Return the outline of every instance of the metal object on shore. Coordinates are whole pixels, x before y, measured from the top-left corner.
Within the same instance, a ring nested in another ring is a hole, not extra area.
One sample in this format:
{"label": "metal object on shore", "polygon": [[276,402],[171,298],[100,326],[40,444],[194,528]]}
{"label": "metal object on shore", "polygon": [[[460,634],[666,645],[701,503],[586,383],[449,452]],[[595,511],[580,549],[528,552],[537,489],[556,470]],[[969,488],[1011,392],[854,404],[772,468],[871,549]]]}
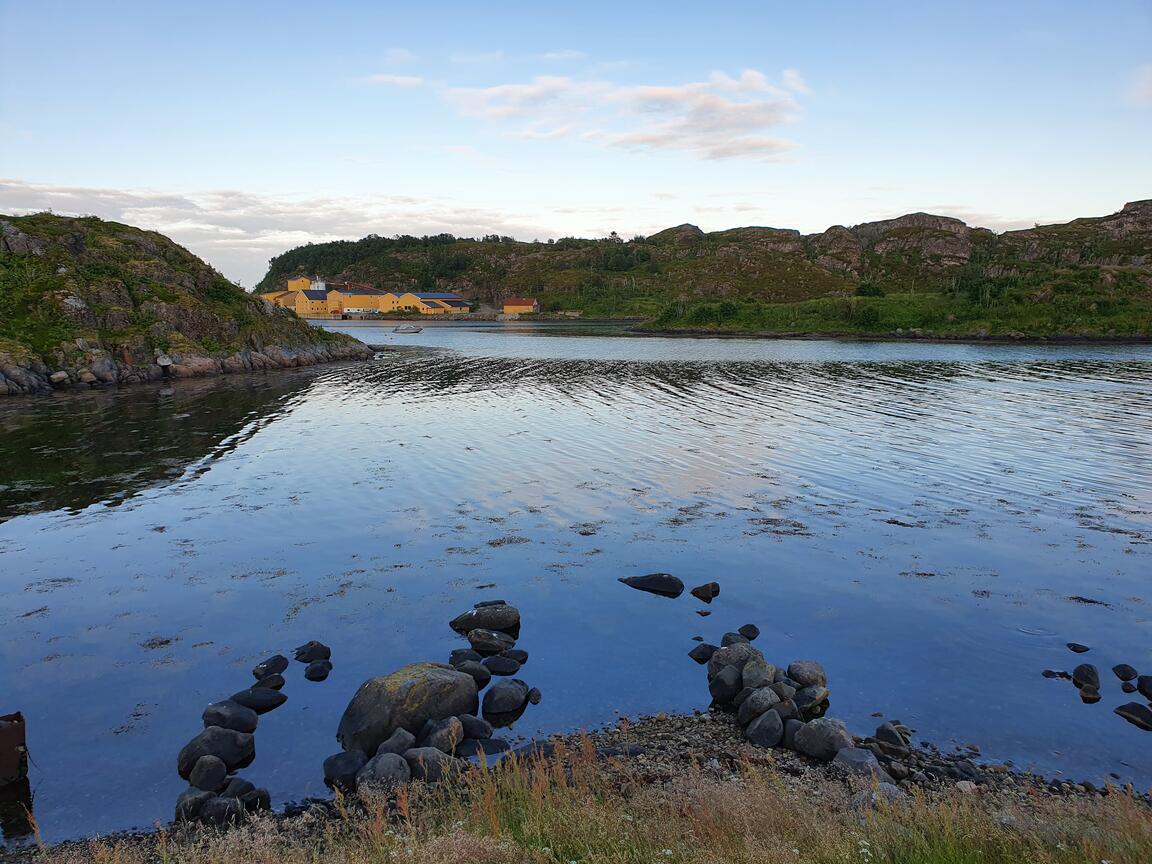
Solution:
{"label": "metal object on shore", "polygon": [[0,787],[27,779],[28,759],[24,719],[20,711],[12,714],[0,715]]}

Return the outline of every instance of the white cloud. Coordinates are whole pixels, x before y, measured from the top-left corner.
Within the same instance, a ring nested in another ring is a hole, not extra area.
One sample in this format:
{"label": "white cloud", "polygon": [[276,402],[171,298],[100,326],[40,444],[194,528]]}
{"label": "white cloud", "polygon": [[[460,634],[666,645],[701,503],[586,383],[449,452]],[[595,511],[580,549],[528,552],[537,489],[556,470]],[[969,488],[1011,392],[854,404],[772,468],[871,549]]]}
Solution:
{"label": "white cloud", "polygon": [[552,61],[563,61],[584,59],[587,56],[585,52],[569,49],[547,52],[540,55],[541,59]]}
{"label": "white cloud", "polygon": [[425,83],[423,78],[415,76],[409,76],[389,74],[372,74],[365,79],[370,83],[406,88],[419,87]]}
{"label": "white cloud", "polygon": [[504,51],[490,51],[488,52],[463,52],[450,54],[448,59],[451,63],[465,65],[483,65],[497,63],[503,60],[505,57]]}
{"label": "white cloud", "polygon": [[782,71],[782,81],[785,88],[801,94],[808,94],[811,92],[807,84],[801,75],[797,70],[788,68]]}
{"label": "white cloud", "polygon": [[386,51],[384,57],[384,63],[387,65],[403,65],[412,62],[417,59],[415,54],[409,50],[402,48],[391,48]]}
{"label": "white cloud", "polygon": [[[737,79],[716,71],[704,81],[670,85],[623,85],[604,80],[544,75],[523,83],[512,83],[480,88],[450,88],[443,92],[465,115],[516,125],[514,136],[536,140],[574,135],[603,145],[633,149],[656,149],[684,151],[704,160],[743,157],[777,159],[795,145],[789,140],[767,132],[795,119],[799,109],[793,92],[772,84],[763,72],[747,68]],[[789,82],[793,91],[800,82],[797,75]]]}
{"label": "white cloud", "polygon": [[1130,100],[1139,107],[1152,107],[1152,63],[1137,68],[1133,76],[1129,92]]}

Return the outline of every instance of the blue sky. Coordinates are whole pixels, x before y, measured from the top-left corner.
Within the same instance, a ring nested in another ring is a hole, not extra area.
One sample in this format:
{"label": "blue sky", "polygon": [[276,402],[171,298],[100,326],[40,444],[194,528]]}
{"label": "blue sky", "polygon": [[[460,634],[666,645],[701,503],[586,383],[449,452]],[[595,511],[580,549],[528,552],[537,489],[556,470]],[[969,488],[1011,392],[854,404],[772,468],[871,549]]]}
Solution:
{"label": "blue sky", "polygon": [[248,286],[262,276],[269,256],[302,242],[404,232],[502,233],[522,238],[647,233],[687,221],[710,230],[754,223],[812,231],[925,209],[997,229],[1113,212],[1128,200],[1152,197],[1152,3],[1142,2],[882,3],[525,3],[69,2],[0,0],[0,212],[90,213],[164,231]]}

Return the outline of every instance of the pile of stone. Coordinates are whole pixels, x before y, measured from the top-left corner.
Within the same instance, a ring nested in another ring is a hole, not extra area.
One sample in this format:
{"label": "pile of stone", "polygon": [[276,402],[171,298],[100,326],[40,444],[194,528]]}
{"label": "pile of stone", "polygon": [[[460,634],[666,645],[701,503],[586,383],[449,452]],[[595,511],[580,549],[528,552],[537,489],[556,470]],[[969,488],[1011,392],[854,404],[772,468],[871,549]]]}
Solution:
{"label": "pile of stone", "polygon": [[[256,683],[224,700],[207,705],[202,715],[203,730],[180,751],[177,762],[178,774],[190,784],[177,800],[175,818],[176,822],[195,822],[215,826],[239,823],[250,814],[271,809],[271,801],[268,791],[237,775],[238,771],[251,765],[255,758],[255,734],[259,717],[283,705],[288,699],[281,691],[286,682],[283,674],[291,665],[285,655],[277,654],[257,664],[252,670]],[[332,669],[330,648],[314,640],[296,649],[294,657],[306,665],[305,677],[313,681],[324,680]]]}
{"label": "pile of stone", "polygon": [[[1083,663],[1076,666],[1070,674],[1064,671],[1048,670],[1043,671],[1044,677],[1070,680],[1077,689],[1080,699],[1086,704],[1095,704],[1101,700],[1101,675],[1093,663]],[[1120,682],[1120,688],[1123,693],[1129,695],[1136,693],[1152,703],[1152,675],[1141,675],[1136,668],[1125,662],[1112,666],[1112,672]],[[1144,731],[1152,731],[1152,705],[1132,701],[1115,707],[1112,712]],[[1070,641],[1067,646],[1073,653],[1083,654],[1092,650],[1088,646]]]}
{"label": "pile of stone", "polygon": [[[493,737],[495,728],[511,726],[530,705],[540,702],[540,691],[513,677],[528,660],[528,652],[515,647],[520,628],[520,611],[503,601],[482,602],[449,622],[451,627],[467,639],[471,647],[452,651],[448,665],[428,662],[407,665],[386,676],[369,679],[355,693],[340,722],[337,737],[344,750],[324,760],[325,784],[346,794],[365,789],[386,793],[411,780],[435,782],[467,769],[473,760],[509,751],[508,741]],[[488,688],[495,675],[504,678]]]}

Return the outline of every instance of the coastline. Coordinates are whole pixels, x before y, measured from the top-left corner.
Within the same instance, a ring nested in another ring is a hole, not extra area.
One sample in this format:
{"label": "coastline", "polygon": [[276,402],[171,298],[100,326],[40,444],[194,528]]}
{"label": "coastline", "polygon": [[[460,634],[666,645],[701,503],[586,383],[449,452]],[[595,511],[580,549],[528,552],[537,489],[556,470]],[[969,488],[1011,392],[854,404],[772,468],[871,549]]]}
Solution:
{"label": "coastline", "polygon": [[1152,345],[1152,334],[1132,336],[1092,336],[1079,334],[998,336],[957,335],[902,333],[867,334],[841,331],[802,332],[750,331],[721,331],[705,329],[653,328],[630,328],[627,332],[630,336],[664,338],[764,339],[771,340],[820,341],[908,342],[952,344],[1009,344],[1100,345]]}

